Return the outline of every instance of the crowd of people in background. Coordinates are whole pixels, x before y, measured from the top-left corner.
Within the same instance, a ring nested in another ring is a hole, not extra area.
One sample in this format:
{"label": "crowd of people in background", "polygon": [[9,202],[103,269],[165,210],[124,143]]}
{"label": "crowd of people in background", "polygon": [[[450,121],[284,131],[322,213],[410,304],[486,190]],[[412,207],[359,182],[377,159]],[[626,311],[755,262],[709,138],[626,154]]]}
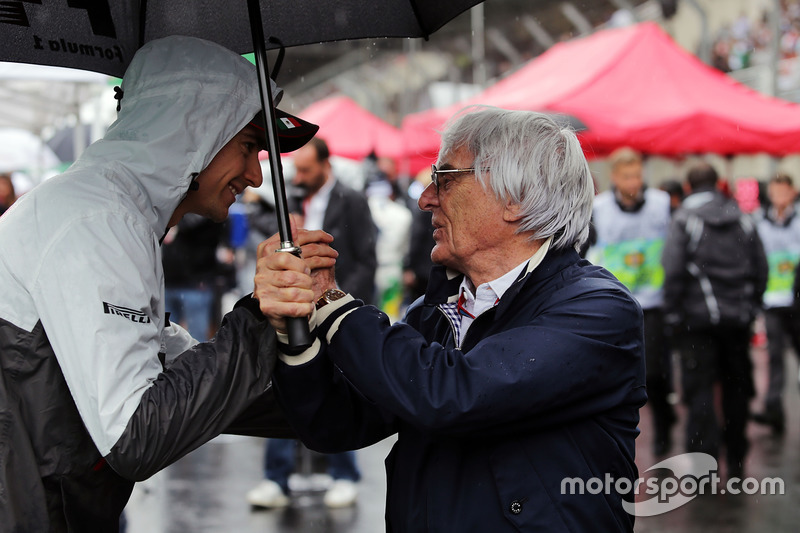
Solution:
{"label": "crowd of people in background", "polygon": [[[770,60],[773,36],[769,11],[765,11],[758,19],[753,20],[745,14],[740,15],[736,20],[720,29],[712,45],[712,65],[723,72],[735,71],[757,65],[767,64]],[[796,0],[781,0],[781,7],[779,50],[779,59],[790,59],[800,55],[800,3]]]}
{"label": "crowd of people in background", "polygon": [[[586,251],[587,258],[610,269],[632,292],[643,308],[647,370],[648,406],[652,413],[653,455],[660,458],[672,450],[671,429],[677,419],[671,402],[679,396],[687,411],[683,445],[686,452],[702,452],[725,460],[729,478],[743,476],[749,444],[746,432],[748,421],[768,425],[777,436],[784,432],[783,394],[785,381],[784,360],[787,336],[800,355],[797,270],[800,253],[800,220],[796,216],[797,190],[791,176],[779,172],[766,182],[762,205],[752,206],[742,194],[742,206],[712,165],[700,162],[690,168],[684,181],[666,180],[658,189],[644,184],[642,155],[623,147],[609,156],[611,188],[595,197],[591,245]],[[769,358],[769,379],[762,409],[751,412],[750,403],[756,392],[751,354],[755,323],[760,320],[765,324]],[[714,405],[717,387],[721,392],[721,417]]]}

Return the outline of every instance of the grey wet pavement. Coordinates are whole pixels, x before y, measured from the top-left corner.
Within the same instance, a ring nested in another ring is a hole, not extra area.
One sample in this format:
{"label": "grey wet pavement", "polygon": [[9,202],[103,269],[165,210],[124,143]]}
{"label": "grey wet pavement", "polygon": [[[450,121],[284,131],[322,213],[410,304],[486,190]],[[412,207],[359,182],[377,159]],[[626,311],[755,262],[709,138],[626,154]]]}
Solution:
{"label": "grey wet pavement", "polygon": [[[751,448],[745,464],[744,477],[760,481],[769,478],[780,478],[784,481],[785,495],[709,494],[700,495],[687,504],[658,516],[636,518],[635,532],[640,533],[718,533],[795,532],[800,524],[800,394],[798,390],[798,366],[793,353],[787,355],[785,402],[787,427],[783,437],[774,436],[769,428],[751,422],[748,426],[748,435]],[[683,453],[683,435],[685,410],[679,405],[679,421],[673,429],[673,449],[666,457],[655,459],[651,451],[650,428],[650,414],[646,406],[641,412],[641,434],[637,441],[637,462],[640,477],[646,478],[653,474],[645,471],[662,459]],[[757,395],[751,404],[751,411],[760,411],[763,404],[762,397],[767,381],[767,355],[764,348],[752,349]],[[722,466],[720,489],[725,490],[725,474]]]}
{"label": "grey wet pavement", "polygon": [[[144,483],[138,484],[126,511],[129,533],[237,532],[375,533],[384,531],[385,479],[383,461],[393,442],[392,438],[358,452],[358,461],[364,478],[359,485],[359,500],[353,508],[327,510],[321,502],[321,493],[304,494],[294,499],[291,508],[280,510],[252,510],[245,500],[245,493],[260,481],[262,476],[263,439],[241,437],[221,436],[192,453]],[[700,496],[678,508],[656,516],[636,518],[635,532],[640,533],[730,533],[795,532],[800,524],[800,397],[796,379],[787,379],[786,394],[787,429],[783,437],[774,437],[768,428],[751,423],[748,428],[751,446],[744,475],[759,480],[769,477],[782,478],[785,485],[785,495],[708,494]],[[678,405],[679,421],[673,429],[673,449],[667,456],[655,460],[651,451],[650,414],[647,406],[641,410],[641,434],[637,441],[637,464],[642,478],[653,474],[645,471],[660,460],[683,453],[683,426],[685,411]],[[753,403],[754,410],[760,410],[760,397],[766,385],[766,351],[757,347],[752,353],[758,396]],[[793,354],[787,354],[787,376],[798,376],[798,367]]]}
{"label": "grey wet pavement", "polygon": [[264,439],[223,435],[196,450],[157,475],[136,487],[126,510],[129,533],[238,532],[374,533],[384,530],[385,475],[382,462],[394,443],[392,438],[357,452],[357,459],[363,478],[359,484],[359,500],[354,507],[330,510],[322,504],[322,492],[302,493],[294,498],[289,508],[276,510],[252,509],[245,499],[246,492],[262,481]]}

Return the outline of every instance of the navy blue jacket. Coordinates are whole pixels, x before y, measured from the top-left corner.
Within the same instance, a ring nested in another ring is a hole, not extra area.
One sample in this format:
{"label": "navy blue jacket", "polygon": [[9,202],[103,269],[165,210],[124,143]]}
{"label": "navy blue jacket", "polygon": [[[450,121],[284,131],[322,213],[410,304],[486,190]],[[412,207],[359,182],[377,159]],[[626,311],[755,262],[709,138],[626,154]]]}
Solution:
{"label": "navy blue jacket", "polygon": [[[532,273],[516,281],[495,308],[477,317],[459,350],[448,319],[436,306],[457,292],[461,276],[447,281],[444,269],[434,269],[427,295],[409,309],[405,324],[390,325],[387,317],[372,306],[357,307],[345,317],[314,359],[296,367],[279,362],[274,377],[278,398],[305,444],[324,453],[360,448],[397,433],[398,440],[386,461],[388,481],[386,519],[389,532],[633,531],[633,518],[623,510],[620,494],[562,494],[563,478],[626,478],[634,482],[638,475],[634,460],[639,408],[646,402],[641,309],[625,287],[605,270],[580,259],[575,251],[551,251]],[[337,315],[317,328],[324,339]]]}

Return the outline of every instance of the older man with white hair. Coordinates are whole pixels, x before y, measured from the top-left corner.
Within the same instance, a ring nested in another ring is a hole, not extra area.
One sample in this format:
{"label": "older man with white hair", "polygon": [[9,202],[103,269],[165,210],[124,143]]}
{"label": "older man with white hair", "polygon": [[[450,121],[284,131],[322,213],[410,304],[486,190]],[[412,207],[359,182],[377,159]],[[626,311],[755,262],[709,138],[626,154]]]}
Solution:
{"label": "older man with white hair", "polygon": [[[576,135],[542,114],[479,107],[458,115],[446,128],[431,183],[419,199],[420,208],[432,212],[435,245],[430,255],[435,263],[427,293],[410,307],[403,322],[392,325],[385,314],[335,289],[332,269],[309,270],[301,258],[275,252],[277,238],[262,243],[255,287],[261,308],[278,332],[284,330],[284,316],[308,316],[317,341],[301,354],[284,344],[274,379],[279,399],[306,444],[325,453],[364,447],[396,433],[399,438],[387,461],[388,489],[386,518],[389,531],[632,531],[634,521],[622,505],[634,495],[610,491],[576,494],[567,484],[638,478],[634,457],[639,408],[646,402],[641,309],[627,289],[605,270],[581,259],[576,250],[587,237],[593,194],[592,178]],[[336,255],[322,243],[314,253]],[[314,237],[300,230],[299,243]]]}

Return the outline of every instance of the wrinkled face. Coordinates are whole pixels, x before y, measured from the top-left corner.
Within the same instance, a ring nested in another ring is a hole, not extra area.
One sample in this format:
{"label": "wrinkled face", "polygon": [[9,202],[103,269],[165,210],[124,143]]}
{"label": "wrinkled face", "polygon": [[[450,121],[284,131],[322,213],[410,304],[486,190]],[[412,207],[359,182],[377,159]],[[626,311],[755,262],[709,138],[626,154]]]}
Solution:
{"label": "wrinkled face", "polygon": [[638,196],[643,186],[642,169],[642,165],[637,162],[617,165],[611,172],[611,180],[615,187],[625,200],[635,200]]}
{"label": "wrinkled face", "polygon": [[296,171],[292,183],[296,186],[303,188],[306,192],[307,196],[313,195],[325,184],[331,164],[326,160],[320,162],[316,149],[313,145],[305,145],[294,152],[293,159]]}
{"label": "wrinkled face", "polygon": [[797,192],[793,186],[785,183],[770,183],[768,186],[768,196],[771,203],[775,208],[781,211],[787,208],[796,200]]}
{"label": "wrinkled face", "polygon": [[[434,263],[441,264],[470,276],[471,268],[478,261],[485,260],[486,252],[496,248],[499,240],[504,239],[507,224],[504,220],[504,203],[495,197],[491,189],[484,190],[472,171],[463,173],[443,174],[439,175],[439,190],[431,183],[423,192],[418,203],[421,209],[432,212],[433,236],[435,244],[430,256]],[[451,153],[449,159],[437,165],[440,170],[473,167],[473,156],[465,149],[461,148]]]}
{"label": "wrinkled face", "polygon": [[199,173],[195,180],[198,189],[189,192],[183,202],[183,212],[199,214],[217,222],[222,222],[227,218],[229,209],[236,199],[236,195],[242,192],[248,186],[259,187],[263,180],[258,157],[261,132],[253,126],[248,125],[238,133],[221,149],[204,170]]}

